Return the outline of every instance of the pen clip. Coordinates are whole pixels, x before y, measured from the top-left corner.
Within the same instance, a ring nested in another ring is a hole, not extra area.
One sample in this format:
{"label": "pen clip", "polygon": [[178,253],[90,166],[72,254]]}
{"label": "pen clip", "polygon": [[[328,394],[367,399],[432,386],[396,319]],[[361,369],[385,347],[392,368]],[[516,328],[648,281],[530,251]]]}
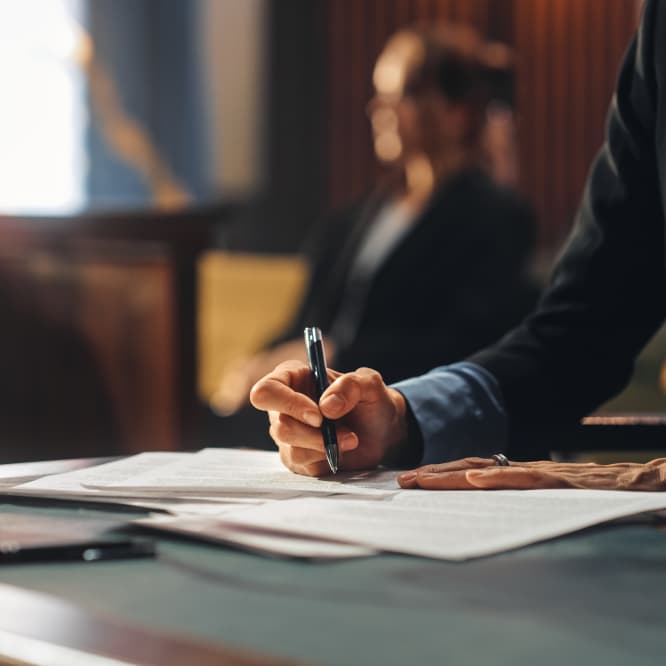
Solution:
{"label": "pen clip", "polygon": [[[321,330],[317,327],[305,327],[304,332],[305,345],[309,366],[314,375],[316,380],[319,382],[326,378],[325,362],[323,346],[323,340]],[[323,376],[320,376],[320,372],[324,372]]]}

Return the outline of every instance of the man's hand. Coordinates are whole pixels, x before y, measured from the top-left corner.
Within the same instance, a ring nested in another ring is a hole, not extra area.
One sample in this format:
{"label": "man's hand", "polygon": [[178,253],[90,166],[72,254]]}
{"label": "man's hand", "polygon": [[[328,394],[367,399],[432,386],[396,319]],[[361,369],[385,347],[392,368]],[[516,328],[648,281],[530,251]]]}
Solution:
{"label": "man's hand", "polygon": [[298,361],[287,361],[257,382],[251,390],[250,399],[254,407],[268,412],[271,436],[279,448],[281,461],[293,472],[310,476],[323,476],[330,473],[326,460],[320,428],[323,416],[335,421],[341,460],[340,469],[345,470],[373,469],[407,440],[405,400],[400,393],[386,386],[377,372],[368,368],[361,368],[345,375],[328,369],[330,385],[317,404],[313,398],[314,388],[312,374],[308,366]]}
{"label": "man's hand", "polygon": [[633,463],[620,463],[604,465],[592,463],[560,463],[548,461],[522,462],[512,462],[509,467],[496,466],[494,459],[467,458],[447,463],[424,466],[398,475],[398,481],[401,487],[409,489],[418,488],[436,490],[463,490],[574,488],[609,490],[666,491],[666,458],[655,459],[645,464]]}
{"label": "man's hand", "polygon": [[[222,416],[230,416],[248,404],[250,391],[254,384],[270,372],[280,363],[287,360],[297,359],[305,363],[307,359],[303,338],[286,341],[275,347],[261,351],[249,357],[238,358],[229,363],[215,391],[210,399],[210,404],[214,411]],[[327,338],[323,340],[326,356],[329,360],[335,357],[335,345]]]}

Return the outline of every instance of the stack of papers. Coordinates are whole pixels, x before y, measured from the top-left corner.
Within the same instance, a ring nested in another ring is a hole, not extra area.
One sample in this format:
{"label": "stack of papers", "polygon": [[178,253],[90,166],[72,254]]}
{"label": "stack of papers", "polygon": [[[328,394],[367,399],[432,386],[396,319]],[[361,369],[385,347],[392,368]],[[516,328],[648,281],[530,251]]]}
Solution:
{"label": "stack of papers", "polygon": [[234,449],[205,449],[196,453],[145,453],[90,468],[52,475],[1,489],[4,494],[117,503],[160,511],[134,522],[145,527],[175,532],[273,555],[322,559],[366,556],[385,551],[442,559],[460,560],[489,555],[558,536],[607,521],[666,508],[666,493],[574,490],[496,491],[441,491],[401,490],[396,483],[396,471],[365,472],[318,479],[294,475],[282,467],[277,453]]}

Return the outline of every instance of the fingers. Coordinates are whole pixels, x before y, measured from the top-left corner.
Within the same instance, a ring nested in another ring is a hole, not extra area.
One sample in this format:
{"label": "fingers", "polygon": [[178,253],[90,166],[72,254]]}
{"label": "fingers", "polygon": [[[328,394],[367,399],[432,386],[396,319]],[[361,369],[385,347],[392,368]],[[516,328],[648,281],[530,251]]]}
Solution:
{"label": "fingers", "polygon": [[398,482],[401,487],[405,489],[446,490],[469,490],[475,488],[466,478],[466,472],[462,470],[441,473],[414,472],[403,474],[398,476]]}
{"label": "fingers", "polygon": [[[471,487],[467,481],[463,481],[465,477],[464,472],[469,469],[495,466],[495,460],[486,458],[471,457],[443,463],[427,465],[398,475],[398,484],[405,489],[414,488],[425,488],[434,489],[438,487],[434,479],[438,477],[444,479],[443,484],[450,483],[446,479],[450,479],[451,486],[445,485],[440,489],[460,489],[461,484],[467,488]],[[453,475],[454,471],[460,474]],[[422,481],[426,485],[421,485]]]}
{"label": "fingers", "polygon": [[[386,428],[387,419],[397,420],[395,416],[396,408],[390,392],[384,383],[379,373],[366,367],[345,375],[329,370],[328,374],[332,382],[321,398],[318,404],[305,393],[313,391],[312,373],[308,367],[297,361],[286,361],[254,385],[250,394],[251,403],[257,408],[268,412],[270,421],[270,435],[280,449],[281,459],[288,468],[299,473],[313,475],[322,473],[323,440],[320,430],[323,416],[336,422],[338,444],[342,453],[356,449],[359,445],[359,436],[363,443],[365,453],[360,460],[364,466],[374,467],[383,455],[373,437],[379,442],[381,433],[377,435],[375,431],[376,423]],[[360,404],[364,405],[362,419],[355,411],[344,426],[339,420]],[[359,465],[359,456],[349,458],[350,465]],[[350,425],[357,433],[351,432]]]}
{"label": "fingers", "polygon": [[271,437],[279,447],[285,444],[292,446],[296,445],[300,448],[323,452],[323,441],[321,433],[319,429],[307,425],[287,415],[276,412],[269,412],[269,420],[270,422],[269,433]]}
{"label": "fingers", "polygon": [[555,464],[544,461],[544,465],[536,463],[506,467],[496,465],[494,459],[476,458],[466,458],[446,463],[425,466],[399,475],[398,482],[401,487],[406,489],[451,490],[463,490],[536,489],[572,487],[572,484],[565,475],[554,472]]}
{"label": "fingers", "polygon": [[[278,447],[282,463],[290,470],[296,473],[309,476],[324,476],[330,474],[330,469],[326,460],[322,434],[320,429],[311,427],[286,415],[275,412],[269,412],[270,434]],[[343,426],[337,425],[337,431],[338,443],[341,454],[356,449],[358,445],[358,439],[356,435]]]}
{"label": "fingers", "polygon": [[[330,469],[323,453],[319,454],[313,451],[308,451],[301,449],[297,449],[288,445],[282,445],[279,450],[282,463],[291,471],[295,473],[307,476],[316,477],[326,476],[330,474]],[[312,458],[307,458],[308,453]],[[300,454],[304,456],[299,459]]]}
{"label": "fingers", "polygon": [[250,400],[253,406],[260,410],[280,412],[314,427],[319,427],[321,423],[321,414],[317,405],[310,397],[298,390],[310,380],[311,373],[308,367],[298,361],[288,361],[281,364],[273,371],[257,382],[253,387],[250,393]]}
{"label": "fingers", "polygon": [[488,490],[515,489],[519,490],[526,489],[566,488],[571,486],[565,478],[534,468],[512,467],[493,467],[488,469],[470,470],[465,473],[467,482],[474,488]]}
{"label": "fingers", "polygon": [[[289,416],[275,412],[269,412],[270,425],[269,433],[278,446],[286,444],[296,449],[305,449],[319,452],[323,454],[324,447],[321,429],[309,426]],[[341,452],[353,450],[358,446],[358,437],[342,424],[337,424],[336,429],[338,444]]]}
{"label": "fingers", "polygon": [[361,402],[374,402],[387,398],[387,388],[381,376],[377,371],[370,368],[360,368],[355,371],[338,376],[322,395],[319,405],[323,415],[332,419],[339,419],[351,411]]}
{"label": "fingers", "polygon": [[496,465],[494,459],[476,458],[467,458],[447,463],[428,465],[398,475],[398,482],[401,487],[407,489],[450,490],[511,490],[573,488],[607,490],[633,490],[654,491],[666,489],[666,458],[655,459],[646,464],[628,463],[616,463],[608,465],[601,465],[594,463],[560,463],[549,461],[512,462],[510,467]]}
{"label": "fingers", "polygon": [[496,466],[496,461],[491,458],[469,457],[444,463],[434,464],[428,465],[418,468],[418,471],[431,474],[444,472],[448,472],[478,468],[482,468]]}

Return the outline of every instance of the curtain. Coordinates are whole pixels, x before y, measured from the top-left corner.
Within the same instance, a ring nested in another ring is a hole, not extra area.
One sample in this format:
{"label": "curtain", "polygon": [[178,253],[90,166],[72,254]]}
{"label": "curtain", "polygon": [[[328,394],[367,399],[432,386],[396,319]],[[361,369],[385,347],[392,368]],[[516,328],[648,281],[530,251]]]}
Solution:
{"label": "curtain", "polygon": [[211,196],[211,158],[209,149],[209,125],[206,109],[203,47],[200,40],[201,0],[88,0],[87,25],[93,46],[88,68],[90,120],[87,142],[89,159],[87,185],[88,198],[92,207],[141,207],[155,205],[174,205],[205,200]]}

